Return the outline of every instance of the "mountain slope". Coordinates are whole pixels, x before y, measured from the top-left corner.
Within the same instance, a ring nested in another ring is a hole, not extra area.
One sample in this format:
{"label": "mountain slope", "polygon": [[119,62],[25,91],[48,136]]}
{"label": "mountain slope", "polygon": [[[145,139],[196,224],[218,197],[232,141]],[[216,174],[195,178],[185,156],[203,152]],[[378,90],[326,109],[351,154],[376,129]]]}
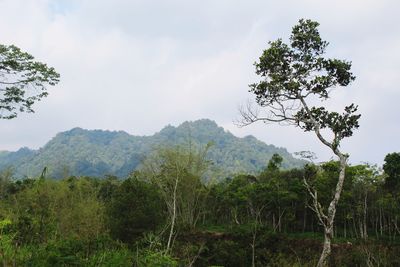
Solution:
{"label": "mountain slope", "polygon": [[144,156],[157,146],[183,144],[205,145],[211,142],[213,145],[209,151],[209,159],[226,175],[239,172],[246,172],[255,173],[263,169],[273,154],[278,153],[284,158],[283,167],[287,168],[301,166],[304,162],[294,158],[286,149],[268,145],[251,136],[240,138],[234,136],[212,121],[205,119],[192,122],[185,122],[178,127],[168,126],[152,136],[134,136],[122,131],[85,130],[80,128],[75,128],[69,131],[59,133],[42,148],[37,151],[23,148],[15,152],[0,152],[0,170],[10,166],[14,168],[16,178],[38,176],[45,166],[49,168],[49,175],[57,178],[72,175],[103,176],[107,174],[125,177],[139,165]]}

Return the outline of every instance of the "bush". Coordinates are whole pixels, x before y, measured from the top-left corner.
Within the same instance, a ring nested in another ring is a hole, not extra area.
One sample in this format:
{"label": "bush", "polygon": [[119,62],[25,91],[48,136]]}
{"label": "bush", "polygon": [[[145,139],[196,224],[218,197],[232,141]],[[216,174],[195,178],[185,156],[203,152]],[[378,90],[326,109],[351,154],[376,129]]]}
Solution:
{"label": "bush", "polygon": [[178,266],[178,262],[169,255],[165,253],[162,251],[158,251],[142,250],[137,256],[135,264],[135,266],[140,267],[174,267]]}
{"label": "bush", "polygon": [[142,236],[146,232],[153,231],[163,222],[162,202],[159,194],[155,188],[152,185],[134,178],[129,178],[122,183],[115,193],[107,208],[108,226],[113,237],[126,243],[132,244]]}

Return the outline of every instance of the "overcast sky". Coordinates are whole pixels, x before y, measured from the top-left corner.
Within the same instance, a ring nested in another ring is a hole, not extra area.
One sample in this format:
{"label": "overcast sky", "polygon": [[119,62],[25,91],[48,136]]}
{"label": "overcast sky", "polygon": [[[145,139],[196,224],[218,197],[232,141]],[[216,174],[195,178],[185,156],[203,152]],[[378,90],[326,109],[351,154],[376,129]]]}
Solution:
{"label": "overcast sky", "polygon": [[61,83],[49,89],[49,96],[34,106],[36,113],[19,115],[16,119],[0,121],[0,150],[16,150],[21,147],[39,148],[58,133],[76,127],[91,129],[123,130],[133,135],[152,135],[167,124],[178,125],[184,121],[210,118],[237,136],[253,135],[269,144],[285,147],[291,152],[306,150],[315,151],[321,160],[331,159],[331,155],[312,134],[306,134],[297,128],[260,124],[238,129],[232,122],[238,117],[238,106],[252,98],[247,85],[256,81],[253,64],[267,46],[267,42],[281,37],[286,40],[299,18],[308,18],[320,22],[320,33],[330,44],[328,51],[329,56],[352,61],[356,81],[348,88],[338,88],[328,104],[336,109],[352,102],[357,103],[362,116],[359,130],[342,144],[342,149],[350,154],[351,163],[367,162],[381,164],[386,153],[400,151],[400,91],[398,79],[400,75],[400,0],[338,0],[334,1],[306,0],[281,1],[221,0],[192,1],[188,0],[107,0],[0,0],[0,43],[16,45],[57,70],[61,75]]}

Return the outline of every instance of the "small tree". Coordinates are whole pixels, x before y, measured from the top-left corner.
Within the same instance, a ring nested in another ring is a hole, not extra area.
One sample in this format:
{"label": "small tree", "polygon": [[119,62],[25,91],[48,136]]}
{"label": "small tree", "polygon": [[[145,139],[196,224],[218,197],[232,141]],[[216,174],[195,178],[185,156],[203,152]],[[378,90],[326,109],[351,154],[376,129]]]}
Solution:
{"label": "small tree", "polygon": [[16,117],[18,112],[34,112],[32,106],[35,102],[48,95],[46,85],[56,85],[59,81],[59,74],[52,68],[43,63],[35,61],[33,56],[27,53],[22,51],[17,47],[13,45],[8,46],[0,44],[0,119],[11,119]]}
{"label": "small tree", "polygon": [[110,201],[106,207],[106,211],[108,216],[107,221],[112,236],[131,244],[145,233],[147,232],[154,231],[164,222],[163,215],[163,209],[162,200],[156,187],[144,181],[139,180],[136,176],[140,174],[136,173],[133,173],[130,178],[126,179],[115,191]]}
{"label": "small tree", "polygon": [[323,266],[327,265],[327,259],[331,252],[331,242],[336,209],[342,191],[348,156],[339,149],[341,141],[353,134],[353,130],[359,127],[358,121],[361,115],[355,114],[358,108],[353,104],[345,107],[343,113],[329,111],[323,106],[315,105],[330,97],[330,89],[339,86],[348,86],[355,78],[350,71],[351,63],[343,60],[323,58],[328,43],[321,39],[318,29],[319,23],[309,20],[301,19],[297,25],[293,27],[289,46],[280,39],[269,43],[269,48],[265,50],[255,65],[257,75],[261,76],[261,81],[250,85],[250,90],[256,97],[256,102],[262,109],[263,113],[249,105],[245,108],[240,108],[241,118],[238,124],[244,126],[259,121],[293,125],[298,127],[307,132],[314,132],[318,139],[338,157],[340,164],[339,176],[333,196],[328,208],[324,209],[318,201],[318,194],[305,182],[313,200],[313,208],[317,215],[320,223],[324,228],[324,243],[318,266]]}
{"label": "small tree", "polygon": [[166,252],[170,252],[177,229],[177,226],[190,228],[194,228],[201,216],[206,210],[205,204],[207,189],[201,180],[209,167],[210,163],[206,157],[210,145],[205,146],[207,147],[195,149],[189,147],[189,149],[180,146],[170,147],[162,147],[149,156],[142,164],[142,170],[144,177],[158,187],[167,207],[169,226],[169,233],[166,248]]}
{"label": "small tree", "polygon": [[273,155],[268,163],[267,168],[268,171],[275,171],[279,170],[280,165],[281,166],[283,159],[280,155],[275,153]]}

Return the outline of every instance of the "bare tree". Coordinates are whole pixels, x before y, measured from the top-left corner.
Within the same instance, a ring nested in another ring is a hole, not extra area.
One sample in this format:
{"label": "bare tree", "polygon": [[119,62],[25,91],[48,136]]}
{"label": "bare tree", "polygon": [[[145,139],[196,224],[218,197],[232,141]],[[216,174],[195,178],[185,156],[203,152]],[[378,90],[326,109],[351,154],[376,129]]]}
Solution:
{"label": "bare tree", "polygon": [[280,39],[269,43],[269,48],[265,50],[255,65],[257,75],[261,76],[261,81],[250,85],[250,90],[255,96],[258,107],[248,104],[240,108],[240,119],[236,122],[240,126],[245,126],[260,121],[267,123],[277,123],[285,125],[293,125],[300,128],[306,132],[314,132],[319,141],[326,146],[337,156],[340,163],[339,176],[331,202],[327,208],[322,207],[318,199],[318,193],[306,182],[307,188],[313,200],[313,209],[316,213],[319,220],[324,229],[324,240],[323,249],[317,266],[326,266],[328,257],[331,252],[331,244],[336,208],[342,192],[348,155],[340,150],[340,143],[344,138],[352,136],[353,130],[359,127],[358,121],[361,115],[357,114],[357,106],[353,104],[345,107],[343,113],[329,111],[323,106],[317,106],[330,97],[331,89],[336,87],[349,85],[355,78],[350,71],[351,63],[343,60],[323,58],[328,43],[321,39],[318,29],[319,23],[309,20],[301,19],[298,24],[293,27],[289,46]]}

